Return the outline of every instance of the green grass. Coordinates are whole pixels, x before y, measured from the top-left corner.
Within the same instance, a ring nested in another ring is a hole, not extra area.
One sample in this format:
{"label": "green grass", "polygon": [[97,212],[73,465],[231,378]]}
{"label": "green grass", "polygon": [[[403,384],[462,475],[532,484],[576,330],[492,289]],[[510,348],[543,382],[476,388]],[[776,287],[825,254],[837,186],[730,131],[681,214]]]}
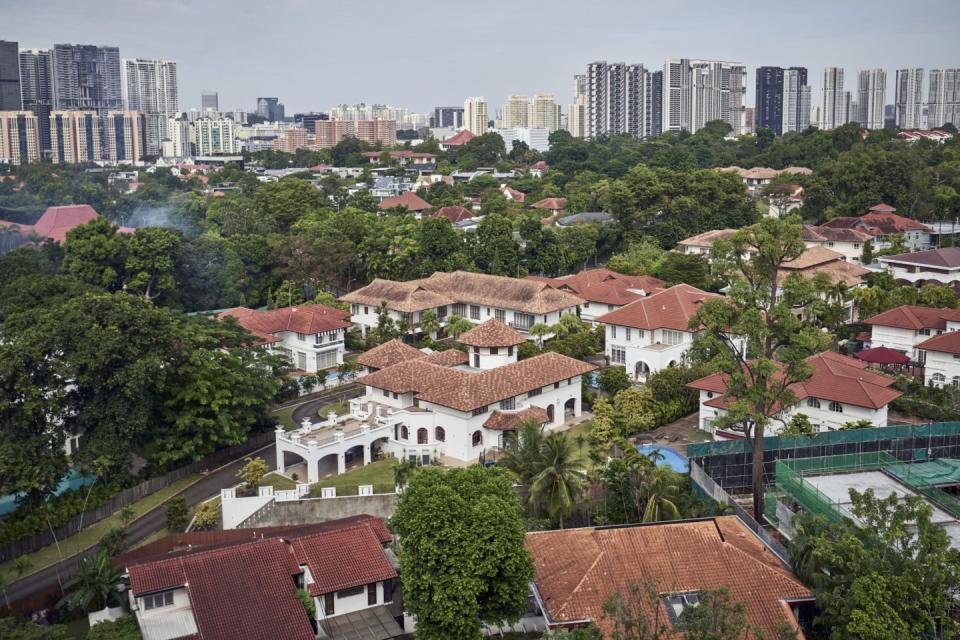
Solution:
{"label": "green grass", "polygon": [[755,204],[756,208],[760,214],[765,215],[769,212],[769,205],[763,198],[758,198]]}
{"label": "green grass", "polygon": [[[124,526],[117,513],[85,528],[77,534],[59,541],[59,550],[56,544],[45,547],[35,552],[23,556],[28,563],[28,568],[23,575],[28,575],[41,570],[63,559],[87,549],[95,544],[111,529]],[[201,478],[200,474],[193,474],[175,482],[131,505],[134,520],[161,504]],[[6,584],[22,577],[17,575],[13,561],[0,565],[0,585]]]}
{"label": "green grass", "polygon": [[698,429],[696,429],[686,436],[692,442],[699,442],[710,441],[713,439],[713,435],[711,433]]}
{"label": "green grass", "polygon": [[325,405],[319,409],[317,413],[320,418],[325,419],[327,415],[330,411],[334,411],[338,415],[346,415],[350,410],[350,406],[349,401],[342,401]]}
{"label": "green grass", "polygon": [[295,489],[296,483],[291,479],[276,473],[267,473],[261,481],[261,486],[271,486],[276,490],[290,490]]}
{"label": "green grass", "polygon": [[293,411],[300,405],[291,405],[274,411],[272,413],[279,425],[283,427],[286,431],[290,431],[299,428],[300,425],[296,424],[293,420],[292,415]]}
{"label": "green grass", "polygon": [[321,493],[320,489],[326,487],[336,487],[338,496],[343,495],[357,495],[359,485],[374,485],[374,491],[378,493],[394,491],[394,474],[393,469],[397,462],[394,458],[374,462],[368,465],[356,468],[340,475],[330,477],[311,486],[311,497],[320,497]]}
{"label": "green grass", "polygon": [[[592,427],[592,421],[588,420],[562,433],[567,433],[568,439],[575,448],[577,459],[581,461],[587,469],[592,468],[592,462],[590,461],[589,454],[591,445],[587,438]],[[580,434],[584,436],[583,446],[581,447],[577,444],[577,439]]]}

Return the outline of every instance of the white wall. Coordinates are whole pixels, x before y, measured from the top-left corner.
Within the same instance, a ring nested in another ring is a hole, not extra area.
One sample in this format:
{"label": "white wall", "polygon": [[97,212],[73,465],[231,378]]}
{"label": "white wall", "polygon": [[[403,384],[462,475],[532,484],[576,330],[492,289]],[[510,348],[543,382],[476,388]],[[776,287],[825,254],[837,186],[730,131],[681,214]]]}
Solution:
{"label": "white wall", "polygon": [[[316,613],[317,620],[320,621],[328,618],[332,618],[385,604],[384,600],[383,581],[377,582],[377,603],[373,605],[368,604],[367,586],[365,584],[361,593],[343,598],[339,596],[339,593],[335,595],[334,612],[333,616],[327,616],[324,612],[324,600],[323,596],[315,597]],[[394,591],[398,588],[399,578],[394,581]]]}
{"label": "white wall", "polygon": [[917,266],[902,265],[886,262],[882,256],[878,260],[890,273],[894,278],[907,281],[913,283],[930,280],[948,285],[952,285],[960,281],[960,269],[950,270],[944,269],[935,271],[930,268]]}
{"label": "white wall", "polygon": [[[886,426],[888,417],[888,406],[876,410],[844,403],[840,403],[843,412],[835,412],[830,410],[830,400],[818,399],[821,408],[812,407],[808,403],[808,399],[804,399],[782,414],[767,427],[767,435],[776,435],[784,425],[789,423],[793,416],[799,413],[806,415],[815,428],[822,432],[839,429],[844,423],[861,420],[868,420],[875,426]],[[712,419],[725,414],[726,410],[705,406],[704,403],[718,394],[700,390],[699,428],[703,430],[713,433]]]}
{"label": "white wall", "polygon": [[[649,368],[649,372],[653,373],[667,367],[672,362],[679,364],[693,343],[696,333],[679,331],[681,342],[676,345],[666,345],[665,329],[657,329],[652,331],[607,324],[605,328],[605,354],[612,365],[624,366],[632,379],[637,377],[637,364],[642,362]],[[614,361],[612,357],[613,347],[621,347],[625,350],[626,362]]]}
{"label": "white wall", "polygon": [[[281,338],[282,342],[270,345],[271,350],[279,348],[287,350],[291,362],[295,367],[299,367],[298,353],[304,354],[306,363],[304,370],[309,373],[316,373],[318,369],[318,357],[323,362],[320,354],[330,352],[335,354],[333,363],[323,367],[319,367],[319,370],[335,367],[343,363],[345,330],[340,329],[319,334],[303,334],[304,338],[300,339],[296,332],[280,332],[276,335]],[[322,341],[317,343],[318,335]]]}
{"label": "white wall", "polygon": [[[960,377],[960,355],[956,355],[937,351],[925,351],[924,382],[927,385],[934,384],[939,387],[953,384],[953,377]],[[943,376],[943,380],[935,379],[936,374]]]}
{"label": "white wall", "polygon": [[816,242],[808,241],[804,243],[808,248],[821,246],[841,254],[845,261],[860,264],[863,250],[862,243],[830,241],[824,242]]}
{"label": "white wall", "polygon": [[922,333],[909,329],[876,325],[871,325],[871,347],[878,347],[882,346],[906,353],[912,357],[915,345],[920,343],[935,335],[939,335],[942,331],[931,329],[928,334]]}

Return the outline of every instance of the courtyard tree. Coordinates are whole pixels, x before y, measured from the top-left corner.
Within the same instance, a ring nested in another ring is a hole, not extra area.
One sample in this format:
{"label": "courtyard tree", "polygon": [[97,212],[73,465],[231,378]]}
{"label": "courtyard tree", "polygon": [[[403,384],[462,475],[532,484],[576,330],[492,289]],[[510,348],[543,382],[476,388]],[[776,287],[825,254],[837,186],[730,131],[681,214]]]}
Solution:
{"label": "courtyard tree", "polygon": [[267,464],[261,457],[253,458],[246,456],[244,466],[238,471],[237,476],[245,482],[247,490],[255,490],[258,488],[263,477],[270,470]]}

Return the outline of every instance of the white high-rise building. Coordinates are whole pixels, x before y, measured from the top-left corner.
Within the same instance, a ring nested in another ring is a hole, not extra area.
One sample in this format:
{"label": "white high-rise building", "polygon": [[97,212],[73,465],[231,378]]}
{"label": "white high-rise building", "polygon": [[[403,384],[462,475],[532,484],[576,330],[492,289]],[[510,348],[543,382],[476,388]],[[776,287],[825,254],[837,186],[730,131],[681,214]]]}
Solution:
{"label": "white high-rise building", "polygon": [[25,164],[39,161],[41,157],[40,129],[37,116],[29,111],[0,111],[0,164]]}
{"label": "white high-rise building", "polygon": [[781,133],[794,132],[803,132],[810,126],[811,104],[811,87],[805,83],[806,73],[805,69],[791,68],[783,70],[782,119]]}
{"label": "white high-rise building", "polygon": [[587,96],[582,94],[574,96],[574,101],[568,106],[567,124],[568,130],[571,136],[575,138],[585,138],[587,130]]}
{"label": "white high-rise building", "polygon": [[180,111],[177,82],[177,62],[162,60],[133,59],[124,59],[121,67],[123,74],[123,97],[126,110],[144,113],[146,124],[147,155],[160,155],[162,141],[167,138],[167,124],[170,119],[177,116]]}
{"label": "white high-rise building", "polygon": [[[637,137],[659,136],[659,119],[660,99],[652,100],[651,96],[659,91],[659,85],[652,84],[652,75],[642,64],[610,63],[599,61],[588,65],[586,76],[575,76],[575,91],[579,91],[581,85],[585,85],[586,94],[586,137],[627,134]],[[575,93],[574,105],[578,102],[577,97],[580,93]]]}
{"label": "white high-rise building", "polygon": [[824,69],[821,87],[820,128],[826,130],[837,128],[847,123],[850,117],[850,94],[844,90],[844,68],[828,67]]}
{"label": "white high-rise building", "polygon": [[895,107],[895,120],[896,126],[902,129],[920,129],[924,128],[922,91],[924,70],[920,68],[897,69],[894,103]]}
{"label": "white high-rise building", "polygon": [[[187,158],[194,156],[195,134],[195,130],[190,121],[184,118],[171,118],[167,124],[167,136],[162,145],[162,156],[166,158]],[[217,113],[212,110],[208,113]]]}
{"label": "white high-rise building", "polygon": [[222,154],[230,155],[238,152],[238,146],[235,139],[235,124],[232,119],[224,118],[211,118],[203,117],[192,123],[196,154],[202,156]]}
{"label": "white high-rise building", "polygon": [[509,95],[501,110],[500,123],[501,128],[529,128],[530,101],[527,95]]}
{"label": "white high-rise building", "polygon": [[745,131],[746,125],[745,120],[746,68],[742,63],[705,60],[681,59],[667,59],[664,64],[662,98],[662,131],[684,131],[695,132],[712,120],[722,120],[732,126],[732,135],[739,135]]}
{"label": "white high-rise building", "polygon": [[536,94],[530,103],[528,120],[530,128],[541,128],[546,130],[551,133],[560,128],[560,107],[556,103],[553,94]]}
{"label": "white high-rise building", "polygon": [[488,106],[484,97],[468,97],[464,103],[464,127],[476,135],[482,135],[487,132],[488,124]]}
{"label": "white high-rise building", "polygon": [[930,71],[927,124],[928,128],[937,128],[949,123],[960,126],[960,68],[952,69],[934,69]]}
{"label": "white high-rise building", "polygon": [[865,128],[871,130],[884,128],[884,108],[886,100],[886,81],[887,75],[885,70],[877,68],[869,70],[861,70],[858,75],[857,106],[856,121]]}

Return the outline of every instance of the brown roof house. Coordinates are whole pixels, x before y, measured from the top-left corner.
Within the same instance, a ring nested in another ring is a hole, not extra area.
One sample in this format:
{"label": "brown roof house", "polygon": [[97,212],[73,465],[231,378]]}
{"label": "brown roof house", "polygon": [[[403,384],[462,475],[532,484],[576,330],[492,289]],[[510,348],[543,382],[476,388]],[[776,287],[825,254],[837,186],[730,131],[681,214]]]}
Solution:
{"label": "brown roof house", "polygon": [[824,223],[821,227],[840,229],[857,229],[872,236],[871,244],[875,250],[891,248],[891,236],[896,234],[904,236],[907,248],[912,251],[917,251],[931,248],[931,228],[917,221],[895,214],[896,209],[889,205],[879,204],[871,207],[867,213],[861,216],[849,216],[833,218]]}
{"label": "brown roof house", "polygon": [[552,430],[581,416],[581,377],[595,370],[595,366],[551,351],[519,361],[517,348],[527,340],[521,333],[493,317],[457,338],[462,348],[430,353],[421,352],[393,341],[362,354],[359,361],[370,371],[358,381],[366,388],[363,396],[350,401],[350,413],[327,422],[305,426],[293,432],[278,431],[276,441],[281,471],[287,463],[306,461],[308,482],[318,477],[318,466],[325,457],[336,454],[340,471],[344,470],[341,457],[350,454],[367,464],[377,452],[427,463],[442,458],[473,462],[501,449],[506,432],[529,419]]}
{"label": "brown roof house", "polygon": [[639,605],[651,629],[659,630],[661,638],[680,639],[685,635],[677,623],[684,609],[699,605],[699,594],[706,590],[727,589],[733,602],[743,604],[748,626],[764,629],[768,637],[778,637],[778,629],[785,625],[797,630],[797,638],[803,639],[795,614],[797,608],[814,603],[813,595],[777,556],[736,517],[725,516],[705,519],[609,527],[593,527],[527,533],[525,544],[533,560],[535,573],[532,588],[539,615],[520,621],[553,629],[579,627],[595,623],[608,638],[613,629],[603,613],[603,603],[617,591],[629,600],[631,586],[652,587],[659,597],[653,602],[643,599]]}
{"label": "brown roof house", "polygon": [[[60,244],[64,243],[68,231],[97,219],[100,215],[89,205],[49,206],[37,221],[31,225],[11,222],[0,220],[0,230],[8,228],[19,233],[21,237],[21,243],[34,242],[42,242],[48,239]],[[118,233],[131,234],[135,232],[134,228],[119,226]]]}
{"label": "brown roof house", "polygon": [[872,241],[873,236],[861,230],[852,228],[838,228],[809,225],[803,225],[802,238],[807,248],[820,247],[826,248],[841,254],[845,261],[860,264],[864,247],[868,241]]}
{"label": "brown roof house", "polygon": [[379,208],[384,211],[400,207],[404,208],[411,214],[417,218],[421,217],[423,213],[433,208],[433,206],[415,193],[408,191],[398,196],[385,198],[379,203]]}
{"label": "brown roof house", "polygon": [[666,286],[664,282],[651,276],[633,276],[621,274],[605,268],[584,271],[574,274],[553,278],[530,276],[526,278],[549,283],[561,290],[570,292],[584,300],[581,310],[581,319],[588,322],[594,322],[599,316],[617,309],[641,298],[661,290]]}
{"label": "brown roof house", "polygon": [[960,310],[909,305],[904,305],[886,311],[864,320],[863,323],[869,325],[871,329],[869,342],[872,348],[885,347],[904,353],[916,361],[920,360],[915,350],[918,345],[929,338],[947,332],[960,331]]}
{"label": "brown roof house", "polygon": [[[315,525],[240,530],[242,537],[232,531],[208,532],[207,541],[189,542],[158,556],[130,555],[123,562],[130,580],[129,601],[145,640],[170,640],[186,638],[225,640],[241,637],[248,640],[314,640],[319,629],[322,637],[386,640],[404,635],[402,604],[395,588],[398,576],[394,559],[384,546],[392,540],[381,519],[362,516]],[[313,601],[317,615],[311,620],[297,593],[304,590]],[[189,534],[171,534],[171,538]]]}
{"label": "brown roof house", "polygon": [[431,277],[406,282],[378,279],[363,287],[341,297],[342,301],[351,303],[351,322],[360,327],[364,335],[372,328],[377,326],[379,306],[384,303],[391,318],[417,333],[422,313],[433,309],[442,325],[450,315],[457,315],[478,324],[491,318],[495,318],[519,331],[529,338],[527,332],[535,323],[556,324],[563,313],[575,313],[584,300],[573,294],[559,289],[546,282],[460,271],[452,272],[435,272]]}
{"label": "brown roof house", "polygon": [[718,230],[711,230],[682,240],[678,242],[677,250],[685,254],[704,255],[709,259],[712,254],[714,243],[719,240],[729,240],[737,233],[737,229],[722,229]]}
{"label": "brown roof house", "polygon": [[889,255],[881,256],[878,261],[896,280],[902,283],[920,286],[927,284],[956,287],[960,284],[960,247],[947,247],[896,255]]}

